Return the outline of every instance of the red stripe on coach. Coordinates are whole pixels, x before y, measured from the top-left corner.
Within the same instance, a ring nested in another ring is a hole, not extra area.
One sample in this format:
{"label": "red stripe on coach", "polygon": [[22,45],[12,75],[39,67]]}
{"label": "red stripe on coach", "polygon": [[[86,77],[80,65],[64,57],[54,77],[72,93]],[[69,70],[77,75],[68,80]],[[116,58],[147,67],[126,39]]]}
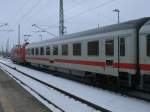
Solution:
{"label": "red stripe on coach", "polygon": [[140,64],[140,68],[143,70],[148,71],[150,71],[150,64]]}
{"label": "red stripe on coach", "polygon": [[[104,62],[90,61],[76,60],[71,60],[59,59],[55,59],[55,62],[65,63],[76,64],[86,65],[97,66],[106,67],[106,63]],[[125,63],[121,63],[117,64],[119,63],[114,63],[113,66],[115,68],[131,69],[136,69],[136,64]],[[140,68],[141,70],[150,71],[150,64],[140,64]],[[33,57],[25,57],[28,59],[40,60],[45,61],[49,61],[49,59],[47,58]]]}
{"label": "red stripe on coach", "polygon": [[119,63],[115,63],[112,65],[116,68],[131,69],[136,69],[136,64],[125,63],[121,63],[117,64]]}
{"label": "red stripe on coach", "polygon": [[98,66],[103,66],[104,67],[105,66],[105,62],[89,61],[77,60],[69,60],[59,59],[55,59],[55,62],[60,62],[64,63],[77,64],[87,65]]}

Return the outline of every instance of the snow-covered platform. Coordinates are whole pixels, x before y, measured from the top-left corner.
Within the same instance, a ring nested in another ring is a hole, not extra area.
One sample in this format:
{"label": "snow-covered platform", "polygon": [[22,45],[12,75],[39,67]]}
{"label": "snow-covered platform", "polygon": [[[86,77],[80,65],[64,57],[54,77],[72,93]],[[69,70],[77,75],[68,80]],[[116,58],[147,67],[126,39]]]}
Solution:
{"label": "snow-covered platform", "polygon": [[50,110],[45,106],[41,103],[35,98],[30,94],[15,81],[10,77],[2,71],[0,69],[0,112],[50,112]]}

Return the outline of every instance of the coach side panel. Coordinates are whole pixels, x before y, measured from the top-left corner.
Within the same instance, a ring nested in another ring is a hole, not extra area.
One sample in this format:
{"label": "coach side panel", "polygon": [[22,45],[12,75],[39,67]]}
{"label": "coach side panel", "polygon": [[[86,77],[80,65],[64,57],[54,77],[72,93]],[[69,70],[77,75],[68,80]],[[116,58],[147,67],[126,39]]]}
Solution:
{"label": "coach side panel", "polygon": [[[134,29],[128,29],[130,30],[119,31],[101,34],[90,36],[80,38],[70,39],[62,41],[55,42],[43,44],[35,45],[31,45],[26,48],[27,49],[31,48],[30,49],[30,50],[26,56],[26,60],[31,63],[37,65],[44,65],[59,68],[64,68],[74,70],[86,71],[91,72],[109,75],[116,76],[118,76],[118,72],[126,72],[130,74],[135,74],[136,72],[135,66],[136,62],[135,53],[136,55],[136,49],[135,44],[136,34]],[[118,54],[118,41],[122,42],[121,41],[121,39],[125,39],[125,50],[124,48],[125,55]],[[94,44],[98,44],[99,50],[98,48],[98,52],[93,54],[93,52],[94,48],[92,51],[88,51],[88,46],[92,46],[92,42]],[[77,45],[76,46],[79,50],[79,45],[80,43],[81,53],[79,54],[73,54],[73,47],[75,43]],[[68,53],[63,55],[62,52],[62,46],[68,45]],[[50,54],[46,56],[46,47],[49,46],[50,48]],[[44,53],[40,54],[41,50],[40,50],[43,46],[44,52]],[[57,47],[57,53],[55,52],[54,54],[54,49],[56,49]],[[38,53],[36,53],[36,48],[38,48]],[[118,64],[118,55],[119,57],[119,67]],[[107,51],[105,50],[108,49]]]}

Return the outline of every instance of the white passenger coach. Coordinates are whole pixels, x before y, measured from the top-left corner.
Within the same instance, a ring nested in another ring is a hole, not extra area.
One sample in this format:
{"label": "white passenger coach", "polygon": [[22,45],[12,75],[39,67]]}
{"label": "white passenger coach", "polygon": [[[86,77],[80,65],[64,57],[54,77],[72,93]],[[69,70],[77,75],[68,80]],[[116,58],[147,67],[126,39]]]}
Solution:
{"label": "white passenger coach", "polygon": [[26,48],[27,52],[26,57],[26,61],[35,66],[42,67],[48,69],[59,71],[74,75],[78,75],[87,77],[91,77],[96,82],[106,79],[112,82],[116,80],[118,82],[122,85],[130,87],[137,85],[141,87],[150,88],[150,18],[141,18],[143,19],[134,20],[118,24],[108,26],[94,29],[77,33],[66,35],[62,37],[55,38],[48,40],[29,44]]}

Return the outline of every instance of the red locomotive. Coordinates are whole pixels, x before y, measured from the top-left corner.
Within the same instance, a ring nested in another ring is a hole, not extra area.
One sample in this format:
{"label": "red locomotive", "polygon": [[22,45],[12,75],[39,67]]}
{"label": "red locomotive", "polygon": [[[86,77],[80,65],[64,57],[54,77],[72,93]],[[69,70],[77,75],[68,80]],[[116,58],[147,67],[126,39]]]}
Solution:
{"label": "red locomotive", "polygon": [[25,48],[28,43],[26,43],[22,45],[17,45],[12,48],[11,53],[11,58],[13,62],[19,63],[22,64],[20,63],[25,63],[25,59],[26,49]]}

